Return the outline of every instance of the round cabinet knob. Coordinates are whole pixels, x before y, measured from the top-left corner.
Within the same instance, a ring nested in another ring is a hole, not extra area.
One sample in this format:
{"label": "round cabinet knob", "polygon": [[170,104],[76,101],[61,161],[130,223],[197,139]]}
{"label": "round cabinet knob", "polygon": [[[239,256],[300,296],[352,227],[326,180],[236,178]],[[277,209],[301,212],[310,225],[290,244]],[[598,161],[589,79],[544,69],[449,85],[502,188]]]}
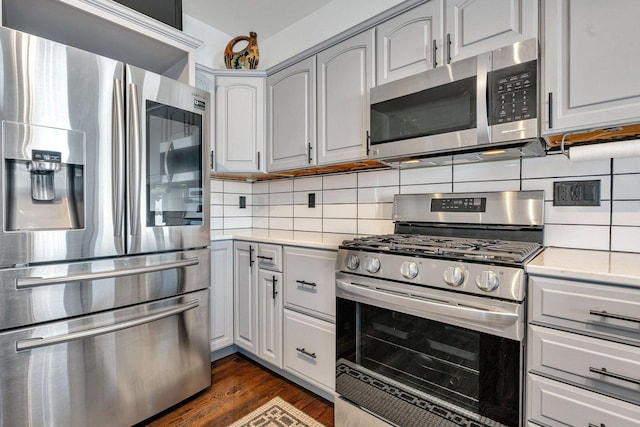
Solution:
{"label": "round cabinet knob", "polygon": [[461,285],[464,281],[465,277],[464,270],[460,267],[455,266],[451,266],[446,268],[443,274],[443,278],[446,283],[451,286],[456,287]]}
{"label": "round cabinet knob", "polygon": [[479,274],[476,278],[476,283],[479,288],[485,291],[489,292],[493,291],[498,288],[499,284],[499,280],[497,275],[494,271],[486,270]]}
{"label": "round cabinet knob", "polygon": [[407,278],[408,279],[413,279],[418,275],[419,269],[418,271],[418,266],[415,262],[411,261],[405,261],[401,266],[400,271],[403,277]]}
{"label": "round cabinet knob", "polygon": [[375,273],[379,271],[381,266],[380,261],[377,257],[372,257],[367,260],[366,266],[366,270],[371,273]]}
{"label": "round cabinet knob", "polygon": [[347,257],[346,261],[346,265],[348,269],[353,270],[357,269],[359,265],[360,261],[358,256],[354,254],[349,254]]}

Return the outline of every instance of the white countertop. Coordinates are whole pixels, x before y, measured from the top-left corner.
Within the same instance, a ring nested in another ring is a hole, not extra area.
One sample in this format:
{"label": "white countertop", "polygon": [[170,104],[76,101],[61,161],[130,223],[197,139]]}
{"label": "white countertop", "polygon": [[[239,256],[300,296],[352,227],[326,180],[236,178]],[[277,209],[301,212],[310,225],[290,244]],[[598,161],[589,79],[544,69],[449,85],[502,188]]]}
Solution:
{"label": "white countertop", "polygon": [[292,246],[301,246],[320,249],[337,250],[340,243],[344,240],[356,237],[355,235],[350,235],[327,233],[301,232],[295,231],[256,229],[235,229],[231,230],[215,230],[211,232],[211,242],[234,239],[239,240],[248,240],[265,243],[289,245]]}
{"label": "white countertop", "polygon": [[614,252],[547,247],[527,265],[526,269],[529,275],[542,275],[563,278],[640,287],[640,254],[636,253]]}

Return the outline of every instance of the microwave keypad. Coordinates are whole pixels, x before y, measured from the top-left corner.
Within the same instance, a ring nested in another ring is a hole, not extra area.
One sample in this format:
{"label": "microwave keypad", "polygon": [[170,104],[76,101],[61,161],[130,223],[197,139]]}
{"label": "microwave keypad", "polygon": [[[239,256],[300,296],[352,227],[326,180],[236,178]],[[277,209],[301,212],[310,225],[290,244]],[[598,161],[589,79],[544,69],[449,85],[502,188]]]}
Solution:
{"label": "microwave keypad", "polygon": [[499,124],[530,119],[536,117],[537,108],[536,91],[536,61],[518,65],[490,73],[491,100],[491,104],[490,125]]}

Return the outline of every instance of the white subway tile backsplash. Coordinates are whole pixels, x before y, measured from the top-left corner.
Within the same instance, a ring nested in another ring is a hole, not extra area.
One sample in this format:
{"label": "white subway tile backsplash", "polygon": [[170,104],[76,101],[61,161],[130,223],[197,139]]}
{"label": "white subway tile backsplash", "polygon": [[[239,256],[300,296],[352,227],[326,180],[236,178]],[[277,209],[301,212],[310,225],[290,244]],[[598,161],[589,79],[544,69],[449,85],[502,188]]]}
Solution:
{"label": "white subway tile backsplash", "polygon": [[357,207],[357,217],[360,219],[391,219],[392,217],[393,203],[360,203]]}
{"label": "white subway tile backsplash", "polygon": [[271,194],[275,193],[279,193],[292,192],[293,190],[293,179],[283,179],[279,180],[270,181],[269,190]]}
{"label": "white subway tile backsplash", "polygon": [[220,193],[216,192],[217,193],[211,193],[210,198],[210,204],[213,205],[223,205],[224,203],[224,193]]}
{"label": "white subway tile backsplash", "polygon": [[377,171],[363,172],[358,174],[357,184],[359,188],[368,187],[395,186],[399,185],[400,178],[399,177],[399,170],[375,170]]}
{"label": "white subway tile backsplash", "polygon": [[611,232],[611,250],[616,251],[633,252],[640,253],[640,227],[627,227],[613,226]]}
{"label": "white subway tile backsplash", "polygon": [[373,235],[388,234],[392,234],[394,230],[394,223],[390,220],[378,219],[380,220],[372,219],[358,219],[358,234],[363,235]]}
{"label": "white subway tile backsplash", "polygon": [[441,183],[437,184],[411,185],[402,185],[400,188],[400,194],[413,194],[436,193],[450,193],[453,191],[453,187],[452,183]]}
{"label": "white subway tile backsplash", "polygon": [[357,180],[358,174],[354,173],[349,174],[345,174],[329,175],[323,176],[323,189],[326,190],[348,188],[357,188]]}
{"label": "white subway tile backsplash", "polygon": [[292,205],[293,203],[293,193],[291,192],[288,192],[284,193],[271,193],[270,196],[269,204],[272,206],[277,205]]}
{"label": "white subway tile backsplash", "polygon": [[252,194],[253,190],[252,189],[252,183],[248,182],[234,181],[224,181],[224,193],[241,193]]}
{"label": "white subway tile backsplash", "polygon": [[606,174],[610,173],[610,159],[587,161],[572,161],[559,152],[558,154],[551,154],[544,157],[522,159],[522,178],[568,177]]}
{"label": "white subway tile backsplash", "polygon": [[308,205],[309,195],[311,193],[315,194],[315,200],[316,206],[322,205],[323,199],[322,195],[323,195],[322,191],[318,190],[314,191],[294,192],[294,204],[299,205]]}
{"label": "white subway tile backsplash", "polygon": [[503,181],[488,181],[466,182],[462,182],[460,183],[454,182],[453,186],[453,190],[455,193],[466,192],[496,191],[518,191],[520,188],[520,180],[505,180]]}
{"label": "white subway tile backsplash", "polygon": [[252,197],[252,204],[255,206],[268,206],[269,204],[269,194],[253,194]]}
{"label": "white subway tile backsplash", "polygon": [[544,245],[549,246],[583,249],[605,250],[609,250],[609,227],[605,226],[563,225],[550,224],[544,226]]}
{"label": "white subway tile backsplash", "polygon": [[253,185],[253,193],[254,195],[259,194],[268,194],[269,192],[269,181],[258,181],[260,182],[255,182]]}
{"label": "white subway tile backsplash", "polygon": [[450,183],[452,179],[453,168],[450,164],[449,166],[440,166],[423,168],[403,169],[400,170],[400,183],[402,186],[441,183]]}
{"label": "white subway tile backsplash", "polygon": [[269,229],[288,230],[293,230],[293,218],[284,218],[270,217],[269,220]]}
{"label": "white subway tile backsplash", "polygon": [[393,202],[394,195],[399,193],[399,186],[393,186],[391,187],[363,188],[358,188],[358,203],[368,203]]}
{"label": "white subway tile backsplash", "polygon": [[322,218],[294,218],[294,222],[293,229],[296,231],[322,232]]}
{"label": "white subway tile backsplash", "polygon": [[613,200],[636,200],[640,199],[640,174],[624,174],[620,175],[614,175],[613,180]]}
{"label": "white subway tile backsplash", "polygon": [[225,181],[212,179],[211,181],[210,179],[210,192],[224,192],[223,183]]}
{"label": "white subway tile backsplash", "polygon": [[545,203],[545,218],[544,225],[555,224],[593,225],[609,225],[611,218],[610,212],[611,206],[611,201],[602,202],[600,206],[553,206],[553,202],[550,201]]}
{"label": "white subway tile backsplash", "polygon": [[269,216],[272,217],[293,217],[293,205],[273,205],[269,207]]}
{"label": "white subway tile backsplash", "polygon": [[224,224],[223,219],[224,218],[221,217],[217,218],[211,218],[210,221],[210,229],[213,230],[220,230],[224,229]]}
{"label": "white subway tile backsplash", "polygon": [[323,218],[323,232],[331,233],[350,234],[357,234],[357,219],[339,219]]}
{"label": "white subway tile backsplash", "polygon": [[640,226],[640,199],[635,201],[613,201],[612,225],[617,226]]}
{"label": "white subway tile backsplash", "polygon": [[601,180],[600,184],[601,200],[611,200],[611,178],[607,175],[601,175],[597,176],[587,176],[563,178],[548,178],[526,179],[522,179],[522,190],[544,190],[544,197],[546,201],[552,201],[554,196],[554,182],[592,180]]}
{"label": "white subway tile backsplash", "polygon": [[640,157],[631,157],[627,158],[618,158],[613,160],[613,174],[628,173],[640,173]]}
{"label": "white subway tile backsplash", "polygon": [[252,228],[252,217],[225,217],[223,219],[224,229],[233,229]]}
{"label": "white subway tile backsplash", "polygon": [[353,204],[357,203],[357,188],[348,188],[350,189],[323,190],[323,204],[336,204],[340,203]]}
{"label": "white subway tile backsplash", "polygon": [[235,193],[224,193],[224,205],[233,206],[239,206],[240,202],[240,196],[245,197],[245,201],[247,206],[252,206],[252,194],[250,193],[241,194]]}
{"label": "white subway tile backsplash", "polygon": [[516,180],[520,179],[520,159],[514,160],[488,162],[484,163],[460,164],[453,167],[453,179],[454,183],[470,181],[510,180]]}
{"label": "white subway tile backsplash", "polygon": [[323,218],[357,218],[358,212],[358,205],[354,203],[355,204],[323,204]]}
{"label": "white subway tile backsplash", "polygon": [[[322,218],[323,214],[323,205],[318,205],[314,208],[310,208],[306,205],[293,205],[294,210],[293,214],[294,218]],[[345,205],[340,205],[343,206]]]}
{"label": "white subway tile backsplash", "polygon": [[224,208],[223,205],[211,205],[210,208],[210,216],[213,217],[222,217]]}
{"label": "white subway tile backsplash", "polygon": [[253,217],[253,228],[269,229],[269,218],[267,217]]}
{"label": "white subway tile backsplash", "polygon": [[307,177],[303,178],[297,178],[293,180],[294,187],[294,191],[298,192],[299,191],[318,191],[322,190],[322,177]]}
{"label": "white subway tile backsplash", "polygon": [[249,217],[253,216],[252,206],[242,209],[237,206],[229,206],[225,205],[223,211],[223,215],[225,218],[230,217]]}
{"label": "white subway tile backsplash", "polygon": [[268,217],[269,215],[270,210],[269,206],[253,206],[253,213],[255,217]]}

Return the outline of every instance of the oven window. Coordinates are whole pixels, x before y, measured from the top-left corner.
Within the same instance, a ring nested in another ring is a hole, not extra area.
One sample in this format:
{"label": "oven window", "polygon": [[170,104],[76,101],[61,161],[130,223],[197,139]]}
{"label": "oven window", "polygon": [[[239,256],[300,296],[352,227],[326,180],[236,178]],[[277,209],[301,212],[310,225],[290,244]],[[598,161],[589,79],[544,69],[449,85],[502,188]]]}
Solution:
{"label": "oven window", "polygon": [[[365,304],[339,299],[337,318],[337,370],[336,387],[339,394],[395,423],[404,425],[403,418],[410,412],[422,409],[425,422],[431,423],[434,416],[450,419],[472,413],[470,419],[490,425],[497,423],[517,426],[519,422],[519,407],[522,376],[521,369],[522,346],[519,342]],[[379,394],[375,400],[386,401],[382,406],[361,396]]]}
{"label": "oven window", "polygon": [[371,144],[374,145],[406,139],[446,133],[475,128],[476,124],[476,77],[471,77],[444,85],[371,105],[370,115],[371,133]]}
{"label": "oven window", "polygon": [[146,100],[147,168],[147,227],[168,226],[203,225],[202,213],[202,115],[155,102]]}

